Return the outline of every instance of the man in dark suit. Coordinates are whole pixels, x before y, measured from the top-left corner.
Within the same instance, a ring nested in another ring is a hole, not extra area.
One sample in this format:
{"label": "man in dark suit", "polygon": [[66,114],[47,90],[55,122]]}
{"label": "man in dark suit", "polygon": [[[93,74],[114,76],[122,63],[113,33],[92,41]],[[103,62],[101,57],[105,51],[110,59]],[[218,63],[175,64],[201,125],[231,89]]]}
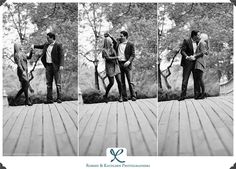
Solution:
{"label": "man in dark suit", "polygon": [[183,75],[182,84],[181,95],[179,99],[178,100],[180,101],[185,99],[186,95],[187,87],[190,74],[192,71],[194,82],[194,94],[195,98],[198,94],[196,92],[196,85],[199,83],[196,83],[195,72],[194,70],[195,66],[195,61],[192,57],[196,52],[198,42],[200,39],[200,32],[195,30],[194,29],[191,33],[191,36],[188,40],[184,39],[181,51],[182,56],[181,65],[183,68]]}
{"label": "man in dark suit", "polygon": [[126,90],[125,77],[126,76],[128,83],[131,97],[132,101],[136,101],[136,97],[134,91],[131,80],[132,70],[132,64],[133,60],[135,57],[135,51],[134,44],[129,41],[128,40],[128,32],[126,31],[121,31],[120,33],[120,37],[118,41],[115,40],[112,36],[108,34],[108,36],[110,36],[113,41],[114,46],[117,53],[121,72],[121,79],[123,91],[122,97],[123,95],[123,101],[128,101],[127,94]]}
{"label": "man in dark suit", "polygon": [[41,60],[46,70],[47,98],[46,104],[50,104],[53,103],[52,89],[53,79],[54,77],[57,91],[57,103],[61,103],[61,70],[63,69],[64,63],[64,57],[62,47],[62,45],[56,42],[55,39],[55,34],[51,33],[48,33],[47,36],[47,40],[48,42],[42,45],[34,45],[34,48],[41,49],[43,50],[41,58]]}

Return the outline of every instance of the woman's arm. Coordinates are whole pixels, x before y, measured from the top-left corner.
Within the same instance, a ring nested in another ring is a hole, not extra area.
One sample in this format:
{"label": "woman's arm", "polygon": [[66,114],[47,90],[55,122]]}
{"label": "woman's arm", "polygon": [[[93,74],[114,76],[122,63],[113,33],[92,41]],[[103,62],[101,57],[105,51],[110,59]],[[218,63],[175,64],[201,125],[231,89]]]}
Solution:
{"label": "woman's arm", "polygon": [[106,59],[107,60],[111,60],[118,59],[118,56],[112,56],[112,57],[108,55],[106,51],[103,50],[102,53],[102,57]]}
{"label": "woman's arm", "polygon": [[208,54],[208,52],[206,48],[206,44],[204,42],[200,42],[199,46],[200,48],[200,52],[199,52],[194,55],[195,59],[197,59],[201,57],[203,57],[203,56]]}

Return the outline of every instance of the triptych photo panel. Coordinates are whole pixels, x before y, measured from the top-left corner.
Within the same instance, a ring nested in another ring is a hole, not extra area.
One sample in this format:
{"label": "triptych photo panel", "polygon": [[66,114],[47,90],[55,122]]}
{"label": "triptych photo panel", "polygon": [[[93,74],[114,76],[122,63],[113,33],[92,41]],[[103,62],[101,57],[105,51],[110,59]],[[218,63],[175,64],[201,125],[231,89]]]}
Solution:
{"label": "triptych photo panel", "polygon": [[233,56],[234,34],[233,30],[234,10],[234,3],[140,3],[136,2],[118,3],[62,3],[58,2],[42,3],[17,3],[5,2],[2,6],[2,43],[3,52],[2,63],[3,77],[2,152],[3,156],[105,156],[109,153],[115,154],[114,150],[119,149],[116,154],[126,152],[128,156],[233,156],[233,126]]}

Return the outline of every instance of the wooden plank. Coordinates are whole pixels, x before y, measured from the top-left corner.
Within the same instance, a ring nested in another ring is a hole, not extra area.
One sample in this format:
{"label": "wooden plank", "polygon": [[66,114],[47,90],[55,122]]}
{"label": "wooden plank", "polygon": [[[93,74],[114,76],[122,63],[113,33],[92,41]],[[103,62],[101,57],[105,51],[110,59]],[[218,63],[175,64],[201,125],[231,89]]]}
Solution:
{"label": "wooden plank", "polygon": [[198,116],[197,111],[196,111],[191,98],[191,100],[186,100],[187,110],[188,110],[190,123],[191,130],[193,142],[193,145],[194,155],[199,156],[207,156],[211,155],[210,149],[205,136],[204,133],[203,128],[202,128],[200,120]]}
{"label": "wooden plank", "polygon": [[6,123],[4,126],[3,131],[3,142],[5,142],[13,127],[20,114],[25,111],[26,107],[24,106],[22,106],[22,109],[18,109],[21,111],[14,111],[11,117]]}
{"label": "wooden plank", "polygon": [[104,139],[105,133],[107,122],[109,112],[111,104],[109,103],[110,104],[105,104],[103,109],[102,110],[96,126],[95,128],[96,128],[94,132],[90,146],[89,146],[87,155],[92,156],[96,156],[100,155],[101,152],[103,147],[102,146],[104,141],[107,141],[105,140]]}
{"label": "wooden plank", "polygon": [[173,104],[173,108],[171,109],[169,122],[168,125],[169,125],[168,128],[166,136],[166,140],[164,144],[164,147],[162,151],[162,155],[167,156],[174,156],[178,155],[178,147],[179,129],[179,103],[178,101],[174,101]]}
{"label": "wooden plank", "polygon": [[161,118],[163,114],[163,112],[168,102],[158,102],[158,108],[157,106],[158,112],[158,123],[159,123]]}
{"label": "wooden plank", "polygon": [[148,109],[150,108],[144,103],[140,101],[137,101],[137,104],[142,111],[142,113],[143,111],[146,118],[147,118],[149,123],[151,127],[154,132],[155,136],[157,136],[157,118],[153,112],[153,111],[157,111],[155,110]]}
{"label": "wooden plank", "polygon": [[70,106],[71,110],[72,109],[77,113],[79,108],[78,105],[79,105],[77,101],[65,101],[67,102],[62,102],[62,105],[68,104],[66,105]]}
{"label": "wooden plank", "polygon": [[105,105],[102,103],[103,104],[98,104],[98,106],[94,112],[92,113],[91,118],[89,118],[88,124],[80,134],[79,141],[79,155],[83,156],[86,155],[87,155],[87,153],[89,146],[91,143],[92,138],[96,129],[97,123],[100,116],[102,110]]}
{"label": "wooden plank", "polygon": [[224,112],[224,109],[217,104],[211,100],[209,99],[205,99],[206,103],[208,103],[221,119],[227,127],[233,136],[233,119]]}
{"label": "wooden plank", "polygon": [[129,103],[130,102],[124,102],[124,105],[127,119],[128,123],[129,132],[131,143],[131,145],[132,155],[137,156],[145,156],[150,155],[148,151],[148,148],[146,144],[142,134],[141,129],[137,121],[137,118],[134,112],[134,111]]}
{"label": "wooden plank", "polygon": [[117,135],[118,129],[117,124],[118,126],[118,112],[117,107],[118,109],[118,103],[116,102],[111,102],[110,110],[108,116],[107,125],[105,133],[105,135],[102,148],[100,155],[105,156],[106,154],[106,149],[110,147],[116,147],[118,146],[117,139],[118,141]]}
{"label": "wooden plank", "polygon": [[56,107],[60,115],[60,117],[63,123],[63,125],[65,129],[65,131],[69,140],[70,145],[72,146],[73,154],[68,154],[71,155],[77,155],[78,145],[77,147],[78,139],[78,131],[75,125],[69,115],[61,104],[55,104]]}
{"label": "wooden plank", "polygon": [[208,99],[209,99],[213,102],[214,102],[224,110],[228,116],[230,116],[231,119],[233,119],[233,113],[232,109],[231,109],[222,102],[219,100],[218,99],[209,97]]}
{"label": "wooden plank", "polygon": [[180,110],[179,132],[179,155],[182,156],[189,155],[193,155],[193,145],[192,141],[191,132],[189,121],[188,112],[185,101],[181,101],[180,103],[179,112]]}
{"label": "wooden plank", "polygon": [[89,110],[85,112],[83,116],[82,114],[79,118],[80,118],[79,123],[79,136],[81,136],[81,135],[84,131],[86,129],[86,125],[87,126],[90,119],[94,112],[95,110],[99,108],[98,104],[96,104],[93,106],[91,105]]}
{"label": "wooden plank", "polygon": [[122,103],[118,103],[118,127],[117,125],[118,131],[118,147],[126,148],[127,150],[127,155],[131,156],[132,155],[131,144],[129,133],[129,130],[127,122],[126,113],[130,113],[129,112],[125,112],[124,104]]}
{"label": "wooden plank", "polygon": [[84,105],[79,105],[79,113],[78,111],[79,115],[79,123],[81,121],[84,116],[90,109],[96,107],[94,106],[98,106],[94,104],[95,105],[90,105],[90,106],[83,104]]}
{"label": "wooden plank", "polygon": [[143,99],[141,100],[148,101],[151,103],[152,103],[153,106],[156,107],[158,102],[157,98],[153,98],[149,99]]}
{"label": "wooden plank", "polygon": [[76,127],[77,130],[78,128],[78,114],[75,110],[71,108],[70,104],[64,104],[62,103],[63,108],[64,108],[72,120],[74,124]]}
{"label": "wooden plank", "polygon": [[[134,111],[135,109],[135,114],[139,124],[144,138],[148,148],[148,150],[150,153],[150,155],[157,155],[157,138],[154,133],[154,132],[151,127],[149,123],[141,109],[138,106],[136,102],[130,102],[130,103],[132,107]],[[128,111],[127,113],[129,113]]]}
{"label": "wooden plank", "polygon": [[11,107],[3,108],[3,127],[5,127],[5,126],[8,121],[9,120],[10,120],[13,115],[14,117],[14,113],[22,111],[22,110],[24,106],[16,106],[18,107],[14,106],[16,107]]}
{"label": "wooden plank", "polygon": [[[69,139],[67,135],[67,133],[64,127],[63,121],[61,116],[60,115],[60,111],[62,111],[62,107],[57,109],[58,104],[50,104],[49,106],[52,117],[52,120],[55,134],[57,146],[58,156],[69,156],[75,154],[73,151],[72,146]],[[67,114],[67,112],[64,113]],[[76,136],[77,135],[73,136],[76,137]]]}
{"label": "wooden plank", "polygon": [[3,144],[3,154],[6,155],[12,155],[14,153],[16,144],[17,144],[19,136],[20,136],[25,119],[25,118],[27,114],[28,109],[27,105],[19,115],[12,125],[12,129],[9,134],[7,138],[7,140],[6,138]]}
{"label": "wooden plank", "polygon": [[166,140],[167,129],[168,127],[169,122],[170,114],[172,107],[174,101],[169,101],[171,102],[168,102],[163,111],[162,115],[159,119],[158,128],[158,155],[162,156],[163,155],[164,147]]}
{"label": "wooden plank", "polygon": [[39,156],[43,155],[43,110],[43,106],[42,104],[38,104],[36,110],[34,117],[33,123],[31,136],[29,146],[28,155],[33,156]]}
{"label": "wooden plank", "polygon": [[153,115],[157,118],[157,104],[154,106],[152,106],[154,105],[149,102],[145,100],[137,100],[137,101],[142,103],[146,105],[147,108],[151,111]]}
{"label": "wooden plank", "polygon": [[31,132],[33,123],[33,119],[36,108],[36,105],[32,105],[34,106],[28,107],[28,111],[23,125],[21,133],[14,152],[13,155],[26,155],[28,152],[28,148],[30,141]]}
{"label": "wooden plank", "polygon": [[54,129],[52,121],[51,113],[48,104],[44,104],[46,105],[43,105],[43,138],[43,155],[50,156],[54,156],[58,155],[58,151],[57,146],[56,139],[54,131]]}
{"label": "wooden plank", "polygon": [[221,101],[226,105],[233,111],[233,103],[227,100],[223,97],[218,97],[217,99]]}
{"label": "wooden plank", "polygon": [[227,155],[227,152],[221,142],[219,137],[218,136],[214,127],[208,117],[205,111],[199,101],[194,100],[192,101],[196,110],[197,110],[198,116],[200,120],[205,134],[207,139],[208,144],[211,150],[212,155],[219,155],[224,156],[222,155]]}
{"label": "wooden plank", "polygon": [[222,98],[233,104],[233,96],[220,96],[220,98]]}
{"label": "wooden plank", "polygon": [[223,145],[226,150],[228,154],[229,155],[233,155],[233,136],[230,132],[227,127],[221,120],[219,117],[205,101],[206,100],[200,100],[201,104],[207,113],[208,116],[217,133],[218,136],[223,144]]}

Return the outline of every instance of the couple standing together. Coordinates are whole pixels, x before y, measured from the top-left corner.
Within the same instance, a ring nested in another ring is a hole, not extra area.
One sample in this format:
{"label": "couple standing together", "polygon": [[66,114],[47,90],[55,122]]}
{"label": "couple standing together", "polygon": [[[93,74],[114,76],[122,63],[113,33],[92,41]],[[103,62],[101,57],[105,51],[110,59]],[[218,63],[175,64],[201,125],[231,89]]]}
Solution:
{"label": "couple standing together", "polygon": [[135,53],[134,44],[128,41],[128,32],[126,31],[121,31],[120,34],[120,38],[116,39],[114,38],[109,34],[108,33],[104,34],[105,39],[104,40],[103,48],[102,52],[102,56],[105,60],[105,68],[106,74],[109,80],[109,83],[106,89],[106,92],[104,96],[103,95],[104,102],[108,103],[108,94],[110,90],[114,83],[114,78],[115,76],[117,82],[119,93],[119,97],[118,101],[120,102],[124,101],[128,101],[128,99],[126,89],[125,78],[126,76],[129,87],[131,98],[132,101],[136,101],[136,97],[134,92],[133,85],[131,81],[132,71],[131,73],[132,67],[132,63],[135,56]]}
{"label": "couple standing together", "polygon": [[28,74],[28,70],[27,59],[31,59],[33,52],[34,48],[40,49],[44,50],[43,51],[40,57],[43,64],[46,70],[46,75],[47,95],[47,99],[44,104],[49,104],[53,103],[53,95],[52,91],[53,87],[52,88],[53,83],[53,79],[54,77],[57,91],[57,97],[56,101],[57,103],[61,103],[61,70],[63,69],[64,63],[64,57],[62,49],[62,45],[56,42],[56,38],[55,34],[51,33],[47,33],[47,41],[45,44],[41,45],[32,45],[29,56],[27,56],[26,51],[23,50],[23,46],[18,44],[14,44],[14,58],[15,62],[17,65],[17,73],[19,80],[21,84],[21,88],[17,94],[14,99],[14,105],[16,105],[17,100],[22,93],[24,92],[25,96],[25,105],[27,105],[31,106],[32,104],[29,98],[28,93],[29,88],[32,93],[33,91],[31,87],[30,87]]}
{"label": "couple standing together", "polygon": [[179,99],[178,100],[180,101],[185,99],[186,98],[186,94],[189,77],[192,71],[194,83],[194,98],[197,99],[203,99],[206,97],[204,81],[203,80],[203,74],[206,68],[205,58],[209,51],[209,47],[208,38],[207,34],[201,33],[199,31],[193,30],[191,33],[191,37],[187,40],[185,39],[182,46],[181,51],[182,58],[181,62],[181,66],[183,66],[183,73],[182,86],[181,95]]}

